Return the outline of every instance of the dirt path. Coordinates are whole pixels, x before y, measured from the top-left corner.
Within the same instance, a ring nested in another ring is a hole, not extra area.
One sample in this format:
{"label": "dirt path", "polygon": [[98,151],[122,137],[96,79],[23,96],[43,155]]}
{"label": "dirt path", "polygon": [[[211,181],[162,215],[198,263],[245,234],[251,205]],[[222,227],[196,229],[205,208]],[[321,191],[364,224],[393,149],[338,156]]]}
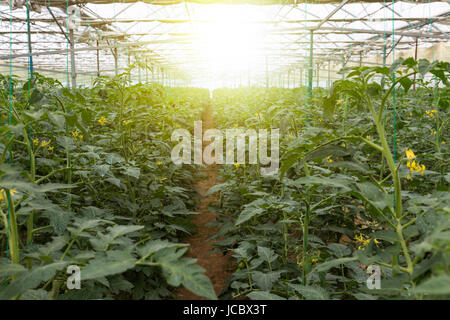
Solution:
{"label": "dirt path", "polygon": [[[198,231],[185,241],[191,245],[187,255],[197,259],[197,264],[206,269],[206,275],[210,278],[215,290],[216,294],[219,295],[225,287],[228,274],[225,269],[228,261],[228,257],[219,252],[210,254],[209,252],[214,249],[212,245],[214,241],[209,242],[206,240],[218,232],[217,228],[206,225],[216,220],[215,213],[208,211],[208,204],[217,198],[213,195],[205,197],[207,191],[216,184],[217,172],[216,166],[211,166],[202,169],[203,173],[207,175],[207,178],[198,182],[195,186],[202,197],[197,204],[197,211],[199,214],[194,216],[193,221],[198,227]],[[203,132],[209,128],[213,128],[214,124],[211,107],[207,106],[202,114],[203,126]],[[177,291],[178,300],[206,300],[206,298],[200,297],[194,294],[185,288],[182,288]]]}

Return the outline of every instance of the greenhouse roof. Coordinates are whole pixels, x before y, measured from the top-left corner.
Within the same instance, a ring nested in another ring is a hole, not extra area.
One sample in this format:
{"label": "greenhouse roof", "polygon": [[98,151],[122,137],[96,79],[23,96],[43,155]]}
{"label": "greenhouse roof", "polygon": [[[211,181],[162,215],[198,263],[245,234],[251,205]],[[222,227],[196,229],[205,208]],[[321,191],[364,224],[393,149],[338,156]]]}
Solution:
{"label": "greenhouse roof", "polygon": [[[226,83],[242,77],[255,80],[262,79],[269,73],[271,77],[291,71],[298,73],[310,64],[311,48],[314,67],[329,64],[332,68],[354,62],[379,63],[376,58],[385,52],[389,60],[394,53],[416,48],[435,47],[440,43],[448,43],[450,28],[450,3],[443,1],[380,2],[376,1],[342,1],[328,0],[309,2],[296,1],[250,0],[229,1],[223,0],[144,1],[126,0],[118,2],[106,0],[72,1],[46,0],[30,1],[30,26],[28,31],[26,0],[15,0],[11,5],[3,3],[0,7],[0,34],[2,41],[0,45],[0,72],[11,63],[14,67],[27,69],[31,44],[34,69],[38,71],[66,73],[73,72],[71,64],[71,51],[76,62],[75,72],[80,75],[97,75],[97,65],[102,75],[110,75],[136,61],[143,62],[163,70],[166,76],[191,80],[193,84],[200,85],[213,82]],[[74,32],[67,32],[68,16],[74,12],[78,13],[69,23]]]}

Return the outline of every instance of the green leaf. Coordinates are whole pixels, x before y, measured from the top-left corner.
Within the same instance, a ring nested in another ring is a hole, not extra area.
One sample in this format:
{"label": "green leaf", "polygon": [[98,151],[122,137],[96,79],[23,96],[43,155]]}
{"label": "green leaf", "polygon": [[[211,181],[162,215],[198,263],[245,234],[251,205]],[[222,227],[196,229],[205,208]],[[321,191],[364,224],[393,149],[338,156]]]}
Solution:
{"label": "green leaf", "polygon": [[128,167],[123,173],[126,175],[133,177],[137,179],[139,178],[140,174],[140,168],[134,167]]}
{"label": "green leaf", "polygon": [[23,293],[20,298],[20,300],[47,300],[49,296],[49,292],[45,290],[41,289],[37,289],[39,290],[28,290]]}
{"label": "green leaf", "polygon": [[145,246],[139,247],[137,250],[140,256],[143,257],[147,257],[161,250],[169,248],[180,248],[189,246],[188,244],[176,243],[172,243],[166,240],[152,240],[147,242]]}
{"label": "green leaf", "polygon": [[316,268],[315,268],[317,272],[322,272],[327,271],[332,268],[348,262],[356,261],[359,260],[355,257],[344,257],[346,258],[341,258],[327,261],[316,266]]}
{"label": "green leaf", "polygon": [[271,293],[267,291],[253,291],[247,295],[250,299],[255,300],[286,300],[286,299],[277,295]]}
{"label": "green leaf", "polygon": [[390,67],[390,75],[394,74],[397,69],[401,66],[404,60],[404,59],[400,57],[401,58],[399,58],[393,62],[391,66]]}
{"label": "green leaf", "polygon": [[345,148],[337,145],[330,144],[322,147],[318,148],[311,152],[305,157],[304,161],[306,161],[325,158],[329,156],[334,157],[342,157],[351,155],[348,149]]}
{"label": "green leaf", "polygon": [[322,288],[318,287],[308,286],[290,283],[289,286],[297,292],[299,293],[307,299],[310,300],[328,300],[329,296],[327,292]]}
{"label": "green leaf", "polygon": [[263,247],[257,246],[258,256],[262,258],[267,262],[270,264],[271,263],[275,260],[276,260],[278,256],[273,250],[269,248]]}
{"label": "green leaf", "polygon": [[399,82],[404,89],[405,91],[405,93],[407,93],[412,85],[412,83],[413,83],[411,79],[407,78],[401,78],[399,81]]}
{"label": "green leaf", "polygon": [[418,70],[421,75],[422,75],[422,79],[424,77],[426,73],[428,73],[432,66],[428,60],[424,59],[420,59],[418,63]]}
{"label": "green leaf", "polygon": [[145,227],[144,226],[132,225],[116,225],[112,227],[107,228],[110,233],[111,238],[114,239],[120,236],[140,230],[141,230]]}
{"label": "green leaf", "polygon": [[115,274],[122,273],[129,269],[135,267],[136,259],[132,256],[130,252],[126,251],[114,250],[106,251],[106,255],[102,254],[98,254],[86,267],[81,270],[81,280],[86,280],[99,278]]}
{"label": "green leaf", "polygon": [[61,270],[69,263],[62,261],[42,266],[36,267],[27,272],[23,272],[17,279],[10,283],[7,287],[0,291],[0,300],[4,300],[13,298],[24,292],[29,289],[33,289],[43,282],[49,280],[54,277],[56,271]]}
{"label": "green leaf", "polygon": [[341,188],[345,191],[347,191],[351,190],[350,187],[350,182],[342,179],[336,178],[321,177],[315,176],[306,176],[300,178],[295,181],[295,184],[306,185],[324,185],[328,187],[332,187]]}
{"label": "green leaf", "polygon": [[419,285],[414,289],[414,292],[418,294],[435,295],[449,295],[450,293],[450,276],[446,275],[439,275],[441,276],[434,277],[425,281]]}
{"label": "green leaf", "polygon": [[157,263],[161,267],[169,285],[176,287],[182,284],[187,289],[195,294],[209,299],[216,300],[217,298],[210,279],[204,274],[205,270],[195,263],[195,259],[189,258],[184,258],[180,259],[180,256],[185,253],[185,249],[177,251],[172,248],[170,249],[166,249],[161,251],[154,257]]}
{"label": "green leaf", "polygon": [[257,215],[259,215],[265,212],[265,211],[263,208],[251,206],[247,206],[240,214],[235,224],[236,226],[241,224],[247,221],[253,217]]}
{"label": "green leaf", "polygon": [[272,289],[273,285],[280,277],[281,273],[280,271],[266,272],[255,271],[253,272],[252,273],[252,278],[256,285],[261,289],[266,291],[270,291]]}
{"label": "green leaf", "polygon": [[0,265],[0,278],[6,277],[21,273],[27,270],[26,268],[21,265],[9,263],[3,263],[1,264]]}

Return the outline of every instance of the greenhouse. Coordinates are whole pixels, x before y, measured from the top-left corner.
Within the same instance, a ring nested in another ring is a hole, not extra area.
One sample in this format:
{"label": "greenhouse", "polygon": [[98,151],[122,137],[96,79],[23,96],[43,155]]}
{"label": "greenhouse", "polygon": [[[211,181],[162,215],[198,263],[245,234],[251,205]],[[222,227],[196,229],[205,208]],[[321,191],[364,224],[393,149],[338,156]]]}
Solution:
{"label": "greenhouse", "polygon": [[[0,300],[450,300],[450,192],[449,187],[450,1],[313,0],[5,0],[0,3]],[[192,303],[186,314],[197,314]]]}

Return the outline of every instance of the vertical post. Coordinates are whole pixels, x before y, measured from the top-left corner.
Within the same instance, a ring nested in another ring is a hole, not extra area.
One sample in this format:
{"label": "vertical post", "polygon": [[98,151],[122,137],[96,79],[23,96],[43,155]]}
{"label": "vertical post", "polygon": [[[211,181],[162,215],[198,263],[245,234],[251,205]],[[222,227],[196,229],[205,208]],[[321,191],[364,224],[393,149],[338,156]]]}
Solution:
{"label": "vertical post", "polygon": [[362,66],[362,51],[360,51],[359,68],[360,67]]}
{"label": "vertical post", "polygon": [[115,71],[115,76],[119,75],[118,74],[118,59],[117,46],[115,46],[114,51],[114,55]]}
{"label": "vertical post", "polygon": [[74,51],[75,47],[74,32],[72,28],[69,29],[70,48],[71,66],[71,70],[72,88],[75,89],[76,87],[76,67],[75,62],[76,64],[75,57],[75,53]]}
{"label": "vertical post", "polygon": [[148,83],[148,62],[146,57],[145,60],[145,82]]}
{"label": "vertical post", "polygon": [[[415,59],[417,62],[418,54],[418,37],[416,37],[415,46]],[[416,88],[415,79],[416,81],[416,73],[414,73],[414,77],[413,90],[417,89]]]}
{"label": "vertical post", "polygon": [[319,83],[320,79],[319,74],[320,76],[320,65],[321,64],[317,63],[317,87],[319,87]]}
{"label": "vertical post", "polygon": [[28,42],[29,60],[29,64],[30,80],[33,76],[33,64],[32,53],[31,34],[30,16],[29,13],[29,1],[27,0],[26,4],[27,22],[27,30]]}
{"label": "vertical post", "polygon": [[329,59],[328,64],[328,72],[327,87],[330,88],[331,88],[331,77],[330,70],[331,62]]}
{"label": "vertical post", "polygon": [[97,76],[100,77],[100,64],[99,49],[99,42],[98,39],[96,42],[97,48],[96,52],[97,50]]}
{"label": "vertical post", "polygon": [[141,61],[137,58],[137,55],[135,58],[138,64],[138,82],[141,83],[141,66],[139,62]]}
{"label": "vertical post", "polygon": [[311,30],[310,33],[310,50],[309,59],[308,78],[308,105],[311,103],[312,93],[313,72],[313,30]]}
{"label": "vertical post", "polygon": [[287,79],[287,87],[290,88],[290,70],[288,70]]}
{"label": "vertical post", "polygon": [[303,68],[301,68],[300,71],[300,87],[303,86]]}
{"label": "vertical post", "polygon": [[[383,67],[387,66],[386,65],[386,42],[385,40],[383,47],[383,57],[382,55]],[[383,74],[381,81],[381,86],[383,90],[384,88],[385,80],[385,76]]]}
{"label": "vertical post", "polygon": [[343,70],[345,66],[345,56],[343,53],[342,60],[342,80],[346,79],[345,78],[345,71]]}
{"label": "vertical post", "polygon": [[155,78],[156,66],[154,65],[153,64],[151,68],[152,74],[152,84],[155,82]]}
{"label": "vertical post", "polygon": [[293,77],[292,75],[293,81],[293,88],[297,87],[296,86],[296,71],[297,70],[293,69]]}

